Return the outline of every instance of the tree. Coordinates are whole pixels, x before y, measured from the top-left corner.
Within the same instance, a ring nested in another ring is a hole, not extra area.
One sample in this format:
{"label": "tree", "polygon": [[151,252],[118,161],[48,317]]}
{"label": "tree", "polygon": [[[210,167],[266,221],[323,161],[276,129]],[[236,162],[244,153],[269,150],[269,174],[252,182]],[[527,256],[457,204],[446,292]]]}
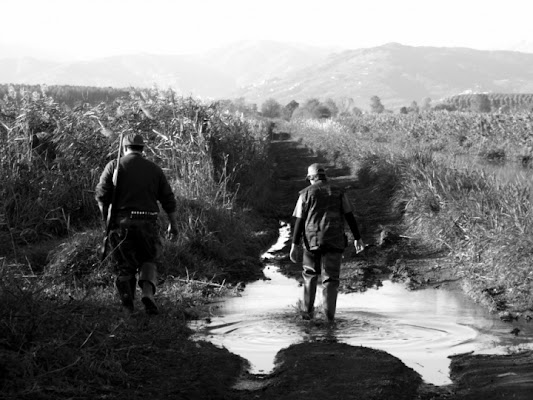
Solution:
{"label": "tree", "polygon": [[294,100],[290,101],[287,105],[286,104],[282,111],[282,116],[285,120],[289,121],[292,117],[294,113],[295,110],[299,107],[299,103]]}
{"label": "tree", "polygon": [[381,102],[381,99],[377,96],[376,95],[371,97],[371,103],[370,108],[371,106],[371,112],[376,113],[383,113],[385,109]]}
{"label": "tree", "polygon": [[408,111],[407,107],[404,106],[400,108],[399,113],[402,114],[408,114],[409,111]]}
{"label": "tree", "polygon": [[342,117],[345,116],[350,116],[355,103],[352,97],[341,97],[337,102],[339,113],[338,115]]}
{"label": "tree", "polygon": [[321,118],[326,117],[323,115],[324,111],[318,107],[323,106],[318,99],[314,98],[309,99],[300,107],[293,113],[293,117],[297,118],[308,119]]}
{"label": "tree", "polygon": [[357,107],[353,107],[351,111],[352,115],[356,116],[360,116],[364,114],[363,113],[361,109]]}
{"label": "tree", "polygon": [[320,101],[316,98],[311,98],[306,101],[303,107],[304,108],[312,115],[314,115],[315,109],[320,105]]}
{"label": "tree", "polygon": [[418,113],[419,113],[419,107],[416,101],[413,101],[410,106],[408,110],[409,112]]}
{"label": "tree", "polygon": [[261,113],[264,117],[271,118],[276,118],[280,117],[281,113],[281,105],[275,99],[271,98],[268,98],[261,106]]}
{"label": "tree", "polygon": [[331,118],[332,114],[331,109],[327,106],[323,104],[320,104],[316,109],[315,107],[314,113],[315,117],[319,119],[324,119]]}
{"label": "tree", "polygon": [[427,97],[423,99],[421,108],[423,112],[424,111],[429,111],[431,108],[431,98]]}
{"label": "tree", "polygon": [[329,109],[330,113],[330,117],[335,117],[338,115],[339,111],[339,109],[337,105],[333,99],[329,98],[324,101],[326,102],[322,103]]}

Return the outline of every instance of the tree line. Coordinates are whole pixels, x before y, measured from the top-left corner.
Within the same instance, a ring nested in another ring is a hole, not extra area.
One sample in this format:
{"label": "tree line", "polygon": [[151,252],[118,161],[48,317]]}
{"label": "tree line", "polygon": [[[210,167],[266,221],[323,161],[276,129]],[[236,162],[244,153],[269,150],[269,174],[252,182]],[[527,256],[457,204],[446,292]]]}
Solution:
{"label": "tree line", "polygon": [[[232,99],[220,99],[213,102],[221,109],[225,109],[229,113],[249,116],[258,115],[268,118],[278,118],[289,120],[296,118],[326,119],[331,118],[357,116],[361,115],[365,112],[355,105],[355,101],[349,97],[320,99],[312,98],[300,103],[294,100],[284,105],[272,97],[266,100],[259,107],[254,103],[247,103],[244,97]],[[408,105],[400,107],[397,112],[401,114],[417,113],[428,111],[467,111],[484,113],[494,111],[500,112],[523,111],[533,110],[533,94],[521,93],[476,93],[452,96],[444,99],[434,105],[430,97],[423,98],[420,104],[414,100]],[[0,101],[11,92],[25,90],[31,93],[42,93],[53,98],[56,102],[72,108],[84,104],[96,105],[100,103],[108,103],[130,94],[136,88],[88,87],[90,86],[50,85],[0,84]],[[369,112],[378,114],[393,112],[386,108],[379,96],[375,95],[369,99]]]}
{"label": "tree line", "polygon": [[0,100],[7,96],[12,92],[28,91],[30,93],[44,93],[54,99],[57,103],[66,105],[70,107],[74,107],[83,103],[87,103],[94,105],[104,102],[105,103],[111,102],[118,98],[128,95],[131,90],[123,88],[79,86],[65,85],[38,85],[16,84],[0,84]]}

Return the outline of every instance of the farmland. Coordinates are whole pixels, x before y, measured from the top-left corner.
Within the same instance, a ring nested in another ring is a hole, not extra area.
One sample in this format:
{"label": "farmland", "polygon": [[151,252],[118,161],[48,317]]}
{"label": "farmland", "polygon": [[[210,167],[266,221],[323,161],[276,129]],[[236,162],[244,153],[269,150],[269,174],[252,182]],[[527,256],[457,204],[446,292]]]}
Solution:
{"label": "farmland", "polygon": [[[145,350],[163,354],[169,347],[196,349],[194,344],[184,344],[187,333],[186,322],[197,303],[202,304],[214,296],[238,290],[240,284],[261,275],[259,254],[275,237],[277,223],[258,226],[257,217],[248,209],[269,210],[262,194],[268,186],[268,124],[260,119],[251,120],[218,111],[216,104],[204,105],[193,99],[177,97],[171,92],[135,91],[110,103],[79,103],[72,108],[58,103],[44,92],[11,88],[1,102],[0,127],[2,152],[0,156],[1,176],[0,266],[2,273],[0,288],[1,304],[0,309],[2,346],[1,383],[4,392],[19,398],[55,398],[83,393],[91,397],[103,390],[120,391],[129,379],[138,380],[153,367],[128,363],[130,347],[114,350],[113,337],[136,348],[136,343],[152,336],[156,341]],[[168,310],[168,317],[147,326],[148,320],[123,321],[114,291],[110,260],[101,261],[97,254],[104,230],[94,199],[94,189],[104,165],[116,156],[119,134],[131,131],[143,133],[148,143],[145,156],[155,161],[164,169],[178,198],[180,233],[175,241],[166,241],[160,272],[159,298],[163,309]],[[205,348],[209,358],[224,353]],[[228,360],[239,368],[239,362]]]}
{"label": "farmland", "polygon": [[533,305],[533,278],[530,266],[532,244],[531,233],[532,219],[530,178],[533,123],[532,114],[491,114],[431,112],[422,114],[400,115],[368,115],[357,118],[326,122],[308,121],[292,121],[286,129],[329,159],[358,171],[360,180],[370,183],[388,176],[392,211],[402,216],[401,234],[421,241],[436,251],[445,253],[455,274],[463,278],[464,289],[478,300],[484,302],[492,311],[511,310],[518,312],[531,312]]}
{"label": "farmland", "polygon": [[[0,242],[0,314],[2,390],[13,398],[137,398],[143,394],[143,385],[156,386],[161,393],[184,397],[223,398],[243,367],[243,360],[211,345],[190,342],[187,320],[208,317],[205,308],[221,295],[238,294],[245,283],[261,277],[260,253],[277,237],[276,207],[270,201],[276,178],[271,151],[272,121],[257,115],[229,112],[218,103],[207,104],[160,90],[131,90],[129,95],[97,104],[81,103],[65,106],[43,91],[11,88],[0,102],[1,179]],[[533,309],[533,276],[531,271],[532,223],[530,175],[533,159],[533,116],[529,113],[482,113],[432,111],[406,114],[371,114],[333,119],[274,120],[278,132],[288,133],[334,165],[351,169],[363,186],[385,197],[387,210],[398,222],[386,228],[442,259],[450,274],[461,279],[462,289],[491,310],[526,319]],[[165,315],[157,319],[142,315],[127,319],[121,314],[114,293],[109,261],[100,262],[96,252],[103,235],[93,192],[104,165],[116,156],[119,133],[132,131],[143,133],[148,142],[146,156],[162,165],[178,198],[180,232],[176,241],[165,241],[158,298]],[[168,369],[174,371],[171,380],[160,372]],[[405,244],[400,243],[396,251],[399,256]]]}

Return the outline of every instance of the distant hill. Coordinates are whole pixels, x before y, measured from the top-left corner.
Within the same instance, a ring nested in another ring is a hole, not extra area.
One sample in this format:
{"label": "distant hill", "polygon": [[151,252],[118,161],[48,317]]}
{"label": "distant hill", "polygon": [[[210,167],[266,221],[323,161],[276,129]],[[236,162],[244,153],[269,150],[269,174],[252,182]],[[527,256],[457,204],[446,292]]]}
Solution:
{"label": "distant hill", "polygon": [[210,66],[235,78],[238,87],[261,83],[269,79],[284,76],[289,73],[320,62],[338,48],[312,46],[295,43],[283,43],[272,41],[253,41],[249,40],[237,42],[231,45],[209,51],[198,56],[197,60]]}
{"label": "distant hill", "polygon": [[102,58],[90,61],[83,61],[68,63],[41,62],[32,59],[0,60],[0,83],[15,83],[36,84],[45,83],[51,85],[69,85],[109,87],[151,87],[156,85],[162,88],[172,87],[184,95],[211,96],[215,97],[230,92],[236,88],[235,79],[229,75],[222,73],[205,63],[198,62],[188,56],[182,56],[139,54]]}
{"label": "distant hill", "polygon": [[311,98],[327,99],[353,98],[355,106],[368,110],[371,96],[378,95],[387,109],[397,109],[428,97],[434,102],[463,93],[533,93],[533,54],[509,51],[484,51],[462,48],[414,47],[393,43],[371,48],[344,50],[266,41],[243,41],[218,49],[192,55],[165,55],[143,54],[110,57],[70,63],[46,61],[26,58],[0,59],[0,83],[55,84],[122,88],[131,86],[173,88],[181,94],[215,99],[244,97],[246,101],[260,104],[269,98],[274,98],[284,105],[293,100],[301,102]]}
{"label": "distant hill", "polygon": [[533,54],[507,51],[484,51],[460,48],[414,47],[391,43],[378,47],[345,51],[330,55],[326,60],[311,67],[291,72],[285,76],[248,87],[238,92],[238,96],[244,96],[247,100],[260,103],[271,96],[284,104],[294,99],[299,102],[314,97],[322,99],[329,97],[333,98],[352,97],[356,106],[369,109],[370,97],[375,95],[379,96],[386,108],[394,109],[428,97],[435,101],[465,92],[533,93]]}
{"label": "distant hill", "polygon": [[231,96],[242,86],[258,82],[287,73],[318,61],[331,52],[334,48],[324,48],[295,44],[266,41],[243,41],[199,54],[183,55],[170,55],[138,54],[101,58],[89,61],[65,62],[42,61],[29,58],[16,58],[0,59],[0,83],[11,83],[61,85],[128,87],[151,87],[155,85],[162,88],[173,87],[179,94],[213,98],[222,98]]}

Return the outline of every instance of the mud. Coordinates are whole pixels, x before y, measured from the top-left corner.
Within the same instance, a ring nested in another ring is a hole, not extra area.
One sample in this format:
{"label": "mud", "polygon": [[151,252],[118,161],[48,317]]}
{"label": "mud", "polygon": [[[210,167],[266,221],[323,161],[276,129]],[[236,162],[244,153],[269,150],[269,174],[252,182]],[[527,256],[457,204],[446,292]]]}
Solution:
{"label": "mud", "polygon": [[[275,370],[270,375],[243,375],[227,396],[240,399],[439,399],[531,399],[533,391],[533,352],[529,351],[506,355],[482,355],[462,354],[451,358],[450,374],[453,384],[445,386],[434,386],[424,383],[419,375],[396,358],[382,351],[338,343],[326,340],[319,342],[295,344],[278,353]],[[341,275],[341,292],[361,291],[380,284],[381,280],[387,278],[404,282],[414,290],[426,287],[460,290],[460,280],[446,264],[439,254],[434,254],[398,235],[384,230],[384,226],[394,226],[400,222],[395,215],[390,215],[386,197],[382,198],[359,184],[352,171],[345,168],[337,168],[285,135],[273,144],[277,182],[272,194],[274,207],[273,218],[289,221],[299,190],[307,185],[303,177],[307,166],[315,161],[327,164],[330,178],[345,188],[356,207],[356,214],[367,249],[359,255],[352,250],[346,252]],[[280,269],[285,275],[296,277],[301,274],[301,266],[289,262],[287,248],[281,250],[277,258]]]}

